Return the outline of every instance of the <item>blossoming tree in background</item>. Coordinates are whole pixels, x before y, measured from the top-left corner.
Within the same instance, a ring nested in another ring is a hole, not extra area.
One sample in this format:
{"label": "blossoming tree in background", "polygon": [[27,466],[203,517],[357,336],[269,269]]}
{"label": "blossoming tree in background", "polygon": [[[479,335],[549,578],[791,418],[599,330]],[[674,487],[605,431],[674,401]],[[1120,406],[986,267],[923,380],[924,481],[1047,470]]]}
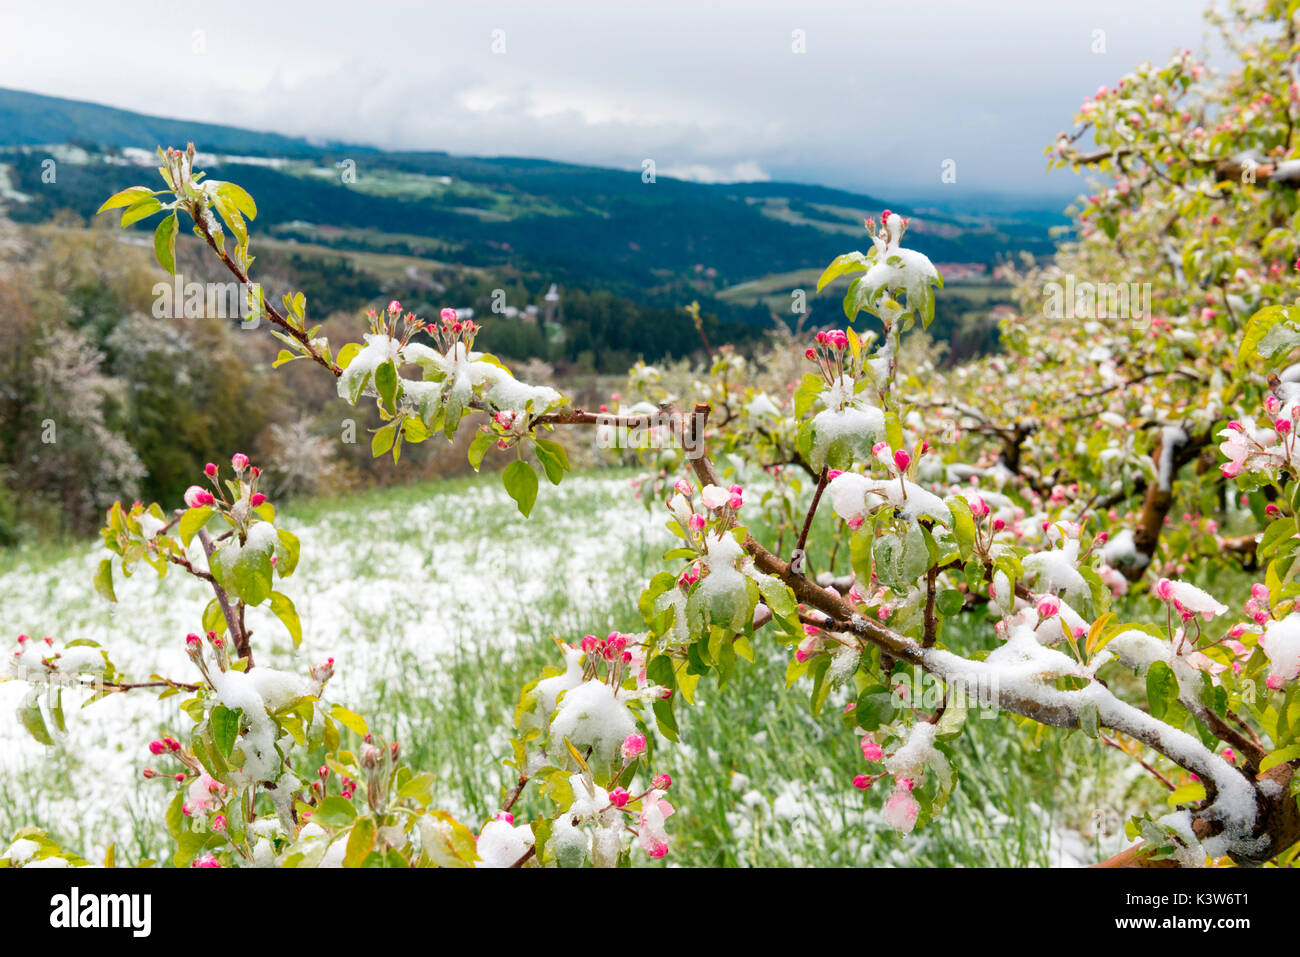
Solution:
{"label": "blossoming tree in background", "polygon": [[[279,363],[307,358],[353,403],[374,402],[384,423],[371,438],[376,457],[455,433],[467,414],[484,414],[468,456],[477,469],[489,445],[517,452],[501,479],[523,514],[569,471],[564,431],[586,427],[654,446],[641,492],[678,540],[639,598],[644,631],[560,642],[555,666],[522,689],[513,718],[511,773],[496,819],[472,828],[431,807],[431,782],[330,693],[331,660],[300,673],[276,670],[257,657],[244,612],[264,606],[300,638],[291,585],[300,545],[258,488],[261,471],[238,453],[228,469],[212,464],[175,510],[139,504],[110,511],[97,587],[111,601],[114,576],[147,564],[194,577],[213,596],[187,643],[193,675],[126,679],[96,644],[19,642],[11,673],[34,684],[22,720],[39,739],[63,722],[62,697],[150,689],[176,699],[183,732],[154,741],[147,776],[168,779],[176,792],[167,816],[178,865],[617,865],[670,853],[672,780],[655,772],[654,742],[678,739],[677,709],[691,705],[699,681],[741,679],[759,640],[788,646],[787,685],[806,687],[815,714],[833,702],[861,749],[862,769],[850,782],[903,834],[939,818],[961,771],[953,743],[977,711],[1082,734],[1129,753],[1169,789],[1173,811],[1132,808],[1133,847],[1107,864],[1292,863],[1300,837],[1295,769],[1300,760],[1300,615],[1294,571],[1300,536],[1300,369],[1290,364],[1299,345],[1296,121],[1300,118],[1295,13],[1275,0],[1248,41],[1234,30],[1249,17],[1243,4],[1221,20],[1240,66],[1221,78],[1186,53],[1159,69],[1146,65],[1083,105],[1079,130],[1051,147],[1053,160],[1111,177],[1078,211],[1079,234],[1049,270],[1032,268],[1020,278],[1025,308],[1003,328],[1006,352],[943,372],[908,352],[908,335],[930,323],[941,278],[926,257],[904,245],[908,220],[889,211],[867,224],[870,246],[832,261],[819,285],[846,280],[845,327],[749,359],[722,347],[684,391],[645,366],[633,371],[625,407],[593,413],[575,408],[556,390],[520,383],[498,359],[473,350],[477,326],[448,310],[429,323],[390,303],[359,341],[336,348],[309,323],[303,296],[252,304],[284,343]],[[133,187],[107,201],[128,223],[162,212],[154,249],[166,269],[183,219],[241,282],[250,282],[249,194],[192,169],[193,149],[162,152],[164,189]],[[1044,285],[1072,276],[1092,284],[1151,283],[1150,315],[1059,315],[1043,308]],[[69,856],[38,832],[22,832],[5,859],[12,865]],[[833,525],[830,554],[815,568],[809,538],[818,512]],[[512,818],[519,795],[535,787],[550,809],[529,822]],[[773,479],[759,487],[739,477],[761,466]]]}

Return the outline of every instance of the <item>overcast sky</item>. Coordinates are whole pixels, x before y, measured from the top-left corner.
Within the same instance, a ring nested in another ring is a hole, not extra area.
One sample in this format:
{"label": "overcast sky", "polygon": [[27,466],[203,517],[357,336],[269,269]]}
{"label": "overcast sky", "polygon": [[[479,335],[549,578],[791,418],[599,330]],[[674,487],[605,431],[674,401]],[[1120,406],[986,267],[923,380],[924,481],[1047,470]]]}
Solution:
{"label": "overcast sky", "polygon": [[[1061,193],[1077,186],[1068,173],[1046,178],[1044,149],[1086,95],[1147,59],[1161,63],[1177,48],[1202,46],[1201,0],[860,0],[850,3],[680,0],[579,2],[458,2],[223,0],[67,0],[39,3],[0,0],[0,85],[154,113],[398,149],[426,148],[466,154],[536,156],[633,169],[652,158],[661,174],[720,179],[788,179],[860,189],[878,195],[976,192]],[[940,184],[941,166],[956,161],[957,184]],[[1106,52],[1092,52],[1100,29]]]}

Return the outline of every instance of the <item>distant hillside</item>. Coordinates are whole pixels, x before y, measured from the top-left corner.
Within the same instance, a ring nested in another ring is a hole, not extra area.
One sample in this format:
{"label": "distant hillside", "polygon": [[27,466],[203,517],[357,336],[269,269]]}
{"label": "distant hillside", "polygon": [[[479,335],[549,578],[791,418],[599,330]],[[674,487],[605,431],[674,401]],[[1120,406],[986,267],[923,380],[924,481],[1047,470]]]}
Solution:
{"label": "distant hillside", "polygon": [[31,145],[61,143],[75,143],[117,147],[151,147],[161,144],[203,143],[205,148],[259,155],[301,155],[317,152],[320,147],[299,139],[227,126],[156,117],[93,103],[0,88],[0,145]]}
{"label": "distant hillside", "polygon": [[[72,212],[88,220],[105,197],[127,186],[156,181],[154,147],[197,144],[203,167],[248,189],[258,201],[257,235],[303,247],[298,266],[326,251],[435,260],[463,273],[439,278],[440,285],[477,297],[506,282],[522,283],[531,294],[553,282],[568,290],[606,293],[660,316],[696,299],[724,325],[767,326],[792,292],[784,277],[798,277],[802,285],[837,254],[869,243],[861,221],[888,206],[910,216],[907,205],[824,186],[783,183],[700,184],[663,177],[647,183],[640,172],[535,159],[465,157],[439,152],[387,152],[370,147],[326,144],[237,128],[147,116],[111,107],[0,89],[0,200],[14,220],[43,223]],[[914,215],[908,241],[958,280],[987,281],[997,263],[1023,251],[1046,256],[1055,248],[1045,221],[1004,215],[990,218],[937,211]],[[969,308],[954,309],[940,298],[939,337],[987,313],[982,292]],[[648,326],[617,336],[620,351],[662,347]],[[841,289],[820,296],[815,306],[823,322],[834,321]],[[56,158],[57,180],[45,182],[42,163]],[[754,282],[762,295],[743,293]],[[607,309],[606,326],[618,326]]]}

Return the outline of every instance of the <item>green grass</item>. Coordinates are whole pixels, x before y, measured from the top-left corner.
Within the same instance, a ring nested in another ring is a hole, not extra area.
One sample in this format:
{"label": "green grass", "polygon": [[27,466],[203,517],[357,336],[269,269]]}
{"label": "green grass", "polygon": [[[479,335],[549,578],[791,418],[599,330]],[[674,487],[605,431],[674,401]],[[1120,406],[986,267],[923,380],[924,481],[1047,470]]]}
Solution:
{"label": "green grass", "polygon": [[[658,515],[646,517],[627,492],[628,473],[615,471],[542,492],[534,516],[525,524],[489,475],[293,503],[282,510],[281,524],[305,533],[302,570],[285,586],[299,604],[308,631],[300,661],[343,650],[337,699],[368,715],[372,729],[400,741],[411,766],[436,773],[436,800],[475,828],[495,813],[514,774],[508,769],[510,721],[521,687],[558,659],[551,635],[573,642],[586,633],[642,630],[636,602],[643,584],[659,569],[668,538]],[[856,737],[840,721],[848,690],[835,693],[819,718],[809,713],[807,681],[785,691],[784,671],[790,652],[769,629],[758,631],[753,665],[741,661],[727,686],[702,681],[694,708],[679,702],[680,746],[653,736],[651,770],[673,775],[670,862],[686,866],[871,865],[1044,865],[1058,859],[1061,835],[1072,834],[1072,854],[1100,856],[1115,840],[1093,846],[1078,836],[1103,816],[1112,836],[1141,801],[1160,797],[1125,758],[1082,737],[1018,727],[1011,718],[970,716],[957,743],[959,784],[943,814],[931,825],[904,839],[880,824],[877,811],[886,794],[854,790],[850,781],[864,768]],[[86,779],[78,750],[95,719],[93,712],[72,716],[72,736],[0,789],[0,833],[33,823],[45,825],[91,859],[102,854],[106,828],[67,810],[88,799],[73,783]],[[64,635],[60,621],[112,646],[110,631],[122,624],[97,604],[88,577],[99,550],[90,544],[0,555],[0,594],[13,587],[36,592],[27,615],[46,615],[31,632]],[[208,597],[170,574],[160,586],[141,581],[127,587],[160,590],[129,605],[138,661],[147,661],[155,646],[169,648]],[[110,816],[120,861],[159,856],[163,848],[155,818],[166,788],[136,780],[125,788]],[[559,542],[563,554],[584,550],[597,558],[566,572],[545,567],[512,567],[509,557]],[[348,593],[379,595],[375,611],[348,618],[349,598],[315,607],[312,595],[332,578]],[[990,623],[972,619],[944,639],[965,652],[992,644]],[[290,667],[294,655],[274,622],[258,625],[266,662]],[[68,579],[85,577],[85,599],[56,608],[40,596]],[[813,568],[826,568],[831,521],[825,514],[816,521],[810,554]],[[468,583],[494,581],[493,607],[451,601]],[[122,744],[130,748],[167,728],[162,707]],[[530,787],[515,810],[523,820],[554,809]],[[611,509],[621,517],[586,541],[577,532]],[[546,586],[526,599],[518,596],[539,577]]]}

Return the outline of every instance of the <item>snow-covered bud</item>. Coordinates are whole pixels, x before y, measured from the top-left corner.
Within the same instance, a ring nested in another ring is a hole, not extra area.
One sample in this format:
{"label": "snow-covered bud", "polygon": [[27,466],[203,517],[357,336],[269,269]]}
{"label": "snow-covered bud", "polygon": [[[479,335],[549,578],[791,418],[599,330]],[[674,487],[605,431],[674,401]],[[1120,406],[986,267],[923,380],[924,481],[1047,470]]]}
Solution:
{"label": "snow-covered bud", "polygon": [[1050,618],[1056,616],[1060,611],[1060,603],[1059,599],[1052,595],[1045,595],[1040,597],[1036,605],[1037,612],[1041,618]]}
{"label": "snow-covered bud", "polygon": [[869,762],[878,762],[884,759],[882,750],[871,734],[866,734],[861,740],[860,745],[865,759]]}
{"label": "snow-covered bud", "polygon": [[212,493],[196,485],[187,488],[183,496],[186,505],[191,508],[196,508],[213,504],[215,500]]}

